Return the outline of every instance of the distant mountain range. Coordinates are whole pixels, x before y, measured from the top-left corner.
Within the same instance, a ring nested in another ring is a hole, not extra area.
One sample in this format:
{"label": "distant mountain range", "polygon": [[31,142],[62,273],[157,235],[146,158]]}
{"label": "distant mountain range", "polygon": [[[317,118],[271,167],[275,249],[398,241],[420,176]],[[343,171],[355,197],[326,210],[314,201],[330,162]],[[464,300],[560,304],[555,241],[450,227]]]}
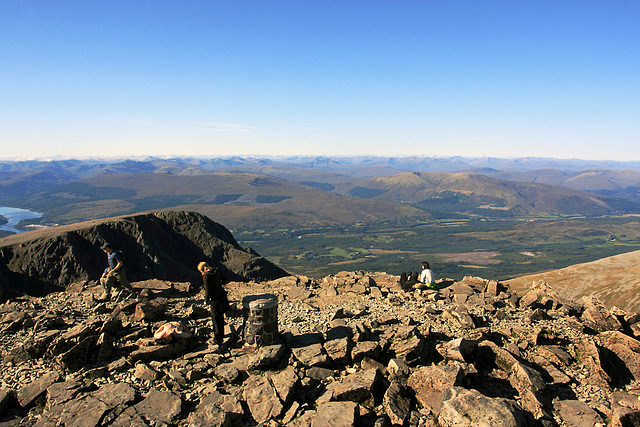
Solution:
{"label": "distant mountain range", "polygon": [[12,161],[0,162],[0,198],[33,193],[62,184],[87,178],[110,174],[155,173],[181,175],[199,175],[214,172],[244,172],[262,174],[292,181],[331,184],[349,182],[353,178],[368,178],[394,175],[409,172],[470,172],[507,180],[567,186],[573,189],[632,199],[637,199],[640,182],[640,161],[623,162],[549,159],[545,158],[512,158],[416,157],[383,157],[369,156],[347,157],[236,157],[211,158],[173,158],[163,159],[151,157],[143,160],[120,160],[92,159],[88,160]]}
{"label": "distant mountain range", "polygon": [[[557,215],[603,215],[640,212],[640,172],[622,167],[640,166],[640,162],[620,163],[528,158],[518,159],[477,158],[373,157],[306,157],[272,158],[231,157],[227,158],[185,158],[112,161],[97,160],[31,161],[0,163],[0,203],[45,212],[45,218],[58,223],[65,223],[163,208],[189,208],[202,212],[229,226],[268,223],[278,227],[315,224],[341,224],[402,219],[423,220],[437,218],[518,218]],[[574,170],[579,166],[605,166],[614,166],[618,169],[596,169]],[[545,165],[544,169],[526,169]],[[550,164],[564,169],[548,168]],[[488,166],[502,166],[502,170]]]}

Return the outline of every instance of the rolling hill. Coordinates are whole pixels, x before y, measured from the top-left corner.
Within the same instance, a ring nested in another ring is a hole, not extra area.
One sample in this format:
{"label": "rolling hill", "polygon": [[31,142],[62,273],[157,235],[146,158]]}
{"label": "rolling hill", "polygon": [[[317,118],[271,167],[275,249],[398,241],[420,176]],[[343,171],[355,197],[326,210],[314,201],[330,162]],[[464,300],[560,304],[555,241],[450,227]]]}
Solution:
{"label": "rolling hill", "polygon": [[333,194],[316,188],[263,175],[240,173],[213,173],[201,175],[182,175],[140,173],[101,175],[55,187],[44,192],[18,199],[20,205],[45,212],[57,222],[65,224],[88,219],[99,218],[155,209],[162,209],[188,206],[232,227],[240,222],[244,225],[248,221],[270,227],[277,225],[269,222],[269,218],[289,226],[316,224],[339,224],[409,218],[416,220],[425,220],[430,218],[427,212],[412,206],[384,200],[370,200]]}
{"label": "rolling hill", "polygon": [[456,173],[434,172],[413,172],[398,175],[372,178],[359,181],[349,187],[337,186],[336,190],[354,196],[410,203],[431,212],[435,211],[491,217],[524,217],[528,216],[537,217],[548,215],[604,215],[619,212],[638,211],[640,205],[630,201],[589,193],[555,185],[522,182],[493,178],[481,174],[464,172]]}
{"label": "rolling hill", "polygon": [[544,280],[564,297],[577,300],[584,296],[595,296],[605,303],[609,307],[615,306],[626,311],[635,312],[640,312],[640,251],[634,251],[605,258],[591,262],[574,265],[561,269],[521,276],[506,281],[516,292],[526,292],[534,281]]}
{"label": "rolling hill", "polygon": [[619,170],[603,169],[591,169],[576,171],[563,171],[552,168],[539,169],[528,171],[503,171],[487,168],[480,168],[471,171],[495,178],[508,180],[564,186],[571,189],[589,192],[621,198],[633,201],[640,202],[640,172],[630,169]]}

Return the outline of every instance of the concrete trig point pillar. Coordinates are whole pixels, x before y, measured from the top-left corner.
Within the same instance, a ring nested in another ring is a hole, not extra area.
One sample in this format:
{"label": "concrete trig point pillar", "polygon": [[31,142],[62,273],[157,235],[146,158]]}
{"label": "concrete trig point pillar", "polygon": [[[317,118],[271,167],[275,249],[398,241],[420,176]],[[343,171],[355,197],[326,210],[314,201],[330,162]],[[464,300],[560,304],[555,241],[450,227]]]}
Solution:
{"label": "concrete trig point pillar", "polygon": [[278,330],[278,301],[277,296],[270,294],[264,294],[260,295],[251,295],[245,296],[242,300],[245,318],[244,333],[244,341],[248,344],[260,346],[267,346],[279,342],[280,338]]}

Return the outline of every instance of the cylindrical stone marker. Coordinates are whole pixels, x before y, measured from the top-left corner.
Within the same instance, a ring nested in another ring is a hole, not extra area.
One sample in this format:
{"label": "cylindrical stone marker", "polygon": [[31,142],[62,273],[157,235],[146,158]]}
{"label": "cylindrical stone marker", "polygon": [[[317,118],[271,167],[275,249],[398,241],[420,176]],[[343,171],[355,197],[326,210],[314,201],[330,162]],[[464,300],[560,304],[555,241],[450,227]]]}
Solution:
{"label": "cylindrical stone marker", "polygon": [[249,295],[243,298],[243,306],[245,314],[244,339],[247,344],[262,346],[266,346],[278,343],[280,338],[278,330],[278,301],[277,296],[270,294],[263,294],[261,295]]}

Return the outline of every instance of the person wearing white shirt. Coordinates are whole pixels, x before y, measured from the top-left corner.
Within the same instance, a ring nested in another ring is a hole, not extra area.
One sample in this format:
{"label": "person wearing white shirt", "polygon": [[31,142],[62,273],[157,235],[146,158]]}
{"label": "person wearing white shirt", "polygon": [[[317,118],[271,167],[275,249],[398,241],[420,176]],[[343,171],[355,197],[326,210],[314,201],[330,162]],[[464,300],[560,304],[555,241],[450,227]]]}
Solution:
{"label": "person wearing white shirt", "polygon": [[420,275],[420,282],[421,284],[430,285],[435,283],[434,275],[432,270],[430,268],[429,263],[425,261],[425,262],[422,263],[422,271]]}

